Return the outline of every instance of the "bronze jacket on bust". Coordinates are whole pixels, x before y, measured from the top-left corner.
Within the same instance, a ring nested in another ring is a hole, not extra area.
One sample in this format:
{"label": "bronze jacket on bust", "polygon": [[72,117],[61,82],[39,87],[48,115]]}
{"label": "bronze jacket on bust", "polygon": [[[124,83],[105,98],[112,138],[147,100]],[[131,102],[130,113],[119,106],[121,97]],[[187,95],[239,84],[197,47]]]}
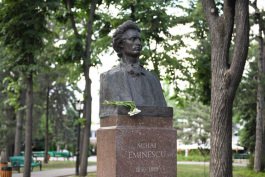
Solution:
{"label": "bronze jacket on bust", "polygon": [[104,117],[112,112],[112,107],[101,104],[106,100],[109,101],[134,101],[137,106],[150,106],[167,107],[166,102],[163,95],[161,86],[159,81],[156,76],[155,76],[150,72],[144,69],[139,63],[131,64],[120,63],[119,65],[106,72],[101,74],[100,81],[101,84],[100,89],[100,117]]}

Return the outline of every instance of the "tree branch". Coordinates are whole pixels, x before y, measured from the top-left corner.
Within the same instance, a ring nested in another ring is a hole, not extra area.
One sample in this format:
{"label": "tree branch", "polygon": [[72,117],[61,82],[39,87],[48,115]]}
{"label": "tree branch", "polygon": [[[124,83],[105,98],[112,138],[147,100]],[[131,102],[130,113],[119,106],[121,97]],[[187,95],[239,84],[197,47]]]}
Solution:
{"label": "tree branch", "polygon": [[225,0],[224,3],[224,16],[226,24],[225,27],[227,27],[227,32],[232,34],[233,27],[234,23],[235,7],[235,1],[233,0]]}
{"label": "tree branch", "polygon": [[80,35],[76,26],[76,22],[72,11],[71,8],[72,10],[72,5],[71,0],[66,0],[64,1],[65,3],[66,8],[68,12],[68,13],[71,23],[72,28],[74,31],[75,36],[79,38],[80,36]]}
{"label": "tree branch", "polygon": [[249,20],[248,1],[244,0],[239,0],[237,1],[236,2],[236,10],[235,14],[236,20],[235,18],[236,26],[236,31],[235,44],[232,61],[230,68],[232,83],[231,84],[231,88],[238,88],[236,87],[239,83],[240,82],[247,56],[249,43]]}
{"label": "tree branch", "polygon": [[[223,19],[224,24],[223,29],[224,27],[224,42],[225,42],[224,46],[225,46],[227,50],[229,50],[231,43],[232,36],[234,27],[235,5],[235,1],[233,0],[224,0],[224,10],[223,8],[224,16],[224,21]],[[226,59],[226,65],[229,66],[229,55]]]}
{"label": "tree branch", "polygon": [[87,58],[91,57],[91,49],[92,37],[93,25],[95,13],[97,2],[97,0],[91,0],[91,4],[89,14],[89,18],[87,24],[87,30],[86,41],[85,52],[84,67],[86,67],[91,64],[90,59]]}
{"label": "tree branch", "polygon": [[218,15],[218,9],[216,7],[215,1],[213,0],[202,0],[202,4],[205,15],[206,13],[206,18],[208,22],[210,29],[212,29],[214,23],[219,16]]}

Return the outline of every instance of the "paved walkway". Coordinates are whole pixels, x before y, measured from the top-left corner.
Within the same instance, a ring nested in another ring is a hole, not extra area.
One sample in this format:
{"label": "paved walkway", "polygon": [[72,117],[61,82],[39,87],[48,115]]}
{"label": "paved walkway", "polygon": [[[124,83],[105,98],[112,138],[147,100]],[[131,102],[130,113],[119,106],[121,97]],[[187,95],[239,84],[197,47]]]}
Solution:
{"label": "paved walkway", "polygon": [[[75,174],[75,168],[66,168],[64,169],[57,169],[51,170],[39,171],[35,171],[31,173],[31,177],[61,177],[70,176]],[[96,172],[96,165],[92,166],[90,166],[87,168],[87,172]],[[23,177],[23,173],[18,173],[20,174],[13,174],[12,177]]]}
{"label": "paved walkway", "polygon": [[[209,162],[201,162],[187,161],[179,161],[181,162],[177,162],[177,164],[188,165],[209,165]],[[247,163],[233,163],[233,167],[234,166],[246,167],[247,165]]]}

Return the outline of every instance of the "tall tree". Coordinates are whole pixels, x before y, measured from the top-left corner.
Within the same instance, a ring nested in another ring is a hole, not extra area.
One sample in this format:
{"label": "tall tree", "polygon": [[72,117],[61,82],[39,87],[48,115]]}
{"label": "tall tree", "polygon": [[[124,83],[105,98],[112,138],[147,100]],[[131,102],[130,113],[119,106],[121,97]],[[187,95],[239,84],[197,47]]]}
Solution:
{"label": "tall tree", "polygon": [[97,0],[91,0],[90,4],[90,8],[89,19],[87,23],[87,28],[86,26],[87,31],[85,49],[84,51],[83,70],[85,78],[85,83],[84,100],[84,117],[86,120],[86,122],[83,135],[82,154],[80,161],[80,176],[86,176],[87,174],[87,164],[88,150],[89,140],[91,128],[91,106],[92,102],[91,91],[91,82],[89,74],[90,69],[91,65],[91,51],[92,37],[92,33],[94,18],[97,2]]}
{"label": "tall tree", "polygon": [[49,144],[49,100],[50,88],[48,85],[47,89],[46,98],[46,118],[45,125],[46,123],[45,128],[45,148],[44,148],[45,150],[44,155],[45,153],[44,158],[44,163],[48,163],[48,161],[49,157],[48,159],[49,154],[48,156]]}
{"label": "tall tree", "polygon": [[[70,23],[74,34],[74,38],[76,42],[75,47],[77,50],[74,52],[79,53],[76,58],[83,61],[82,67],[82,71],[84,75],[85,79],[84,102],[84,106],[83,111],[86,122],[83,132],[82,143],[81,153],[82,155],[80,161],[80,176],[87,176],[87,167],[88,147],[90,134],[91,124],[91,105],[92,101],[91,92],[91,82],[89,74],[90,68],[93,64],[92,59],[92,51],[91,47],[92,43],[93,28],[95,12],[96,10],[97,0],[85,1],[82,2],[67,0],[64,1],[67,10]],[[79,32],[77,26],[76,18],[72,8],[76,6],[81,9],[85,7],[82,12],[86,15],[85,20],[86,18],[85,25],[85,43],[82,42],[82,36]]]}
{"label": "tall tree", "polygon": [[24,177],[31,177],[31,165],[32,143],[33,101],[33,76],[37,69],[37,57],[44,45],[44,37],[48,32],[46,24],[47,7],[48,1],[44,2],[39,0],[37,1],[24,0],[19,2],[14,0],[3,0],[3,6],[0,11],[0,23],[2,27],[1,34],[0,34],[4,44],[7,47],[15,54],[13,58],[8,62],[6,67],[11,70],[21,72],[24,81],[26,85],[26,123],[25,144],[25,148]]}
{"label": "tall tree", "polygon": [[256,119],[256,136],[255,151],[254,166],[254,170],[257,172],[264,170],[265,166],[265,149],[264,151],[265,145],[265,99],[264,95],[265,87],[264,83],[265,73],[265,55],[264,48],[265,50],[264,41],[265,27],[263,18],[262,13],[258,8],[257,5],[257,0],[256,0],[251,4],[255,11],[255,16],[254,20],[257,25],[258,25],[259,31],[257,38],[259,49],[259,55],[257,61],[258,65],[257,86],[257,109],[256,107],[257,112]]}
{"label": "tall tree", "polygon": [[[224,0],[222,8],[222,14],[219,10],[214,0],[202,0],[203,9],[210,29],[211,41],[211,80],[212,78],[211,87],[211,149],[210,172],[210,177],[232,177],[232,149],[231,145],[232,139],[232,109],[236,91],[240,82],[244,68],[248,51],[249,35],[248,1],[244,0],[235,0],[237,1]],[[232,38],[234,29],[236,25],[233,53],[230,54]]]}
{"label": "tall tree", "polygon": [[19,94],[19,98],[18,103],[19,101],[19,107],[16,113],[16,127],[15,136],[15,140],[14,155],[20,155],[21,153],[22,136],[24,134],[22,133],[23,127],[23,121],[24,115],[25,95],[25,89],[21,89]]}

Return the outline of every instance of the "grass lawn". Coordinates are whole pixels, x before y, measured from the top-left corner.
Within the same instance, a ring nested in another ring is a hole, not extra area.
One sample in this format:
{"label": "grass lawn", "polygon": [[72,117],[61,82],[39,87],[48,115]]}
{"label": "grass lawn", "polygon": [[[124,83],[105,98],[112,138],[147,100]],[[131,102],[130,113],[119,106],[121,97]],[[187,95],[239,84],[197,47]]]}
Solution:
{"label": "grass lawn", "polygon": [[[178,177],[208,177],[209,175],[209,168],[208,166],[198,165],[178,165]],[[265,173],[256,173],[249,169],[245,167],[234,167],[233,172],[233,177],[265,177]]]}
{"label": "grass lawn", "polygon": [[[208,177],[209,175],[209,169],[208,165],[178,165],[177,168],[178,177]],[[256,173],[249,169],[245,167],[234,167],[233,172],[233,177],[265,177],[265,173]],[[43,164],[43,170],[48,170],[64,168],[75,168],[75,162],[73,161],[50,161],[49,164]],[[96,177],[96,173],[89,173],[87,177]],[[96,163],[95,162],[91,163],[90,161],[89,165],[96,165]],[[39,171],[39,169],[38,168],[34,168],[34,171]],[[23,167],[22,170],[23,172]]]}
{"label": "grass lawn", "polygon": [[[42,169],[45,170],[59,169],[62,168],[75,168],[75,166],[76,162],[74,161],[49,161],[49,163],[48,164],[44,164],[42,161]],[[88,165],[96,165],[96,162],[88,162]],[[34,172],[35,170],[37,171],[40,169],[38,168],[34,168]]]}
{"label": "grass lawn", "polygon": [[[209,175],[209,170],[208,166],[205,166],[205,169],[203,165],[178,165],[177,167],[178,173],[177,177],[208,177]],[[265,177],[265,173],[256,173],[244,167],[234,167],[233,172],[233,177]],[[86,177],[96,177],[96,175],[95,173],[91,173]]]}
{"label": "grass lawn", "polygon": [[194,154],[196,155],[190,155],[187,157],[184,156],[186,155],[180,154],[177,155],[177,160],[180,161],[194,161],[199,162],[197,161],[201,162],[205,161],[209,161],[210,159],[209,155],[208,155],[204,157],[205,156]]}
{"label": "grass lawn", "polygon": [[[54,169],[67,168],[74,168],[75,166],[75,162],[73,161],[49,161],[49,163],[48,164],[44,164],[42,160],[42,170],[50,170]],[[33,171],[40,171],[39,167],[35,167],[34,166]],[[23,173],[24,169],[23,167],[21,168],[20,169],[20,173]],[[15,170],[13,170],[12,173],[14,173],[14,174],[18,172]]]}
{"label": "grass lawn", "polygon": [[234,177],[265,177],[265,172],[259,173],[257,173],[247,168],[237,167],[236,169],[235,167],[233,171]]}
{"label": "grass lawn", "polygon": [[177,171],[178,177],[208,177],[209,175],[209,169],[208,165],[202,166],[204,165],[178,165],[177,167]]}
{"label": "grass lawn", "polygon": [[[49,163],[48,164],[44,164],[42,161],[42,169],[45,170],[57,169],[62,168],[74,168],[75,166],[75,161],[49,161]],[[38,168],[34,168],[34,172],[36,170],[38,170]]]}

